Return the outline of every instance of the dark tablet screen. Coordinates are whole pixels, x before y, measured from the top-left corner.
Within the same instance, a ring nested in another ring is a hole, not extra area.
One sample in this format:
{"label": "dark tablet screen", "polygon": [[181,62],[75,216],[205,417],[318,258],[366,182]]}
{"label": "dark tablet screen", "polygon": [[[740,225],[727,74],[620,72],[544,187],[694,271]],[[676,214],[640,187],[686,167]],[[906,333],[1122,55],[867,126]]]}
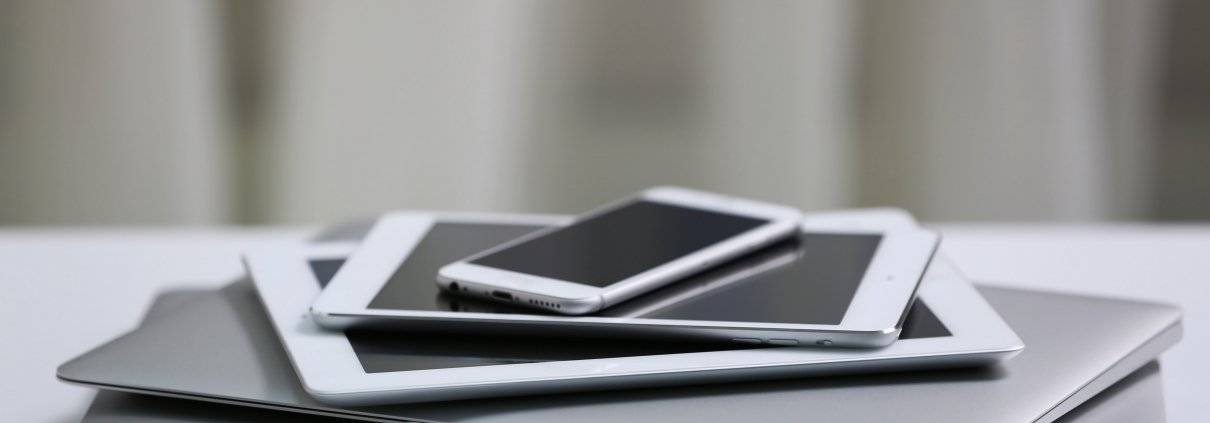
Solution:
{"label": "dark tablet screen", "polygon": [[[795,237],[661,288],[600,312],[597,316],[723,321],[834,325],[841,321],[881,241],[880,235],[852,234],[802,233]],[[541,228],[537,226],[492,224],[438,223],[433,225],[371,302],[368,308],[421,311],[462,311],[512,313],[543,313],[542,311],[456,297],[441,293],[435,282],[435,275],[440,267],[466,256]],[[753,276],[736,280],[733,276],[754,267],[771,268]],[[710,289],[699,289],[704,285],[711,285]]]}

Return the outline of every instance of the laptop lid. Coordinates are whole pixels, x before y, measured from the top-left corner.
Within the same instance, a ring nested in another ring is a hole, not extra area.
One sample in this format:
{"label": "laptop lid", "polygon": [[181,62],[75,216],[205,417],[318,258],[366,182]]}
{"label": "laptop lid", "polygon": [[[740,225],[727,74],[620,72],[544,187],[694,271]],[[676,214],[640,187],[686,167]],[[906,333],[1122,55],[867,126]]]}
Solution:
{"label": "laptop lid", "polygon": [[[696,421],[723,418],[763,419],[792,416],[810,416],[829,421],[1051,421],[1151,361],[1180,338],[1179,312],[1173,307],[1140,302],[983,287],[980,291],[1030,347],[1016,358],[995,368],[813,378],[700,386],[398,405],[342,409],[319,404],[302,390],[248,283],[240,282],[198,299],[191,304],[62,366],[59,376],[67,381],[99,387],[323,415],[407,421],[532,421],[541,420],[612,421],[618,415],[649,419]],[[166,342],[169,333],[201,341],[189,343]]]}

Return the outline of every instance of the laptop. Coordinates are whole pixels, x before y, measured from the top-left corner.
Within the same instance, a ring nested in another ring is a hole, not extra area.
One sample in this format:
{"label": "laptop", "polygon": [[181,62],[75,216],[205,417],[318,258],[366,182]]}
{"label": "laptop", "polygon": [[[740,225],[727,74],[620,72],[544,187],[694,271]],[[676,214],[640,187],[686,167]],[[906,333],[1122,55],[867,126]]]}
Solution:
{"label": "laptop", "polygon": [[[334,423],[348,420],[333,417],[277,411],[264,408],[196,401],[187,399],[127,393],[113,390],[101,390],[97,394],[82,421],[88,423],[130,422],[168,423],[291,421],[302,423]],[[1129,375],[1062,416],[1056,422],[1074,423],[1157,422],[1165,421],[1165,407],[1159,362],[1153,360]],[[158,295],[146,315],[145,322],[153,322],[190,303],[205,296],[204,291],[175,290]]]}
{"label": "laptop", "polygon": [[1173,307],[1140,302],[985,287],[979,290],[1029,346],[1016,358],[996,367],[922,372],[827,377],[683,387],[348,408],[337,408],[316,402],[303,391],[247,280],[199,296],[188,304],[60,367],[59,376],[63,381],[101,388],[319,415],[385,421],[536,421],[548,420],[615,421],[620,414],[636,420],[697,421],[716,419],[789,419],[811,417],[827,421],[1051,421],[1153,360],[1181,337],[1180,313]]}

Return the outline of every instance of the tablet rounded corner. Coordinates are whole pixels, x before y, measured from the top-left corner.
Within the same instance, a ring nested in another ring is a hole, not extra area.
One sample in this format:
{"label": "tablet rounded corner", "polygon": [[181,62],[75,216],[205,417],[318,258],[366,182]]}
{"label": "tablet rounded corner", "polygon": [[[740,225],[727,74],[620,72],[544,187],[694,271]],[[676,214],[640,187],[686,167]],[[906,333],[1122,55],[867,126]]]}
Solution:
{"label": "tablet rounded corner", "polygon": [[903,329],[897,325],[884,328],[848,328],[843,331],[847,333],[847,336],[840,336],[841,340],[832,340],[839,346],[859,348],[881,348],[889,346],[898,341]]}
{"label": "tablet rounded corner", "polygon": [[312,322],[323,328],[331,330],[341,330],[348,329],[352,324],[353,319],[340,313],[336,313],[326,310],[311,307],[308,313]]}
{"label": "tablet rounded corner", "polygon": [[332,385],[318,384],[304,379],[302,384],[305,392],[311,397],[322,403],[335,406],[354,406],[359,404],[355,398],[355,394],[350,392],[343,387]]}
{"label": "tablet rounded corner", "polygon": [[871,343],[871,346],[878,347],[884,347],[892,344],[899,339],[902,332],[902,326],[892,326],[886,328],[869,331],[867,336]]}

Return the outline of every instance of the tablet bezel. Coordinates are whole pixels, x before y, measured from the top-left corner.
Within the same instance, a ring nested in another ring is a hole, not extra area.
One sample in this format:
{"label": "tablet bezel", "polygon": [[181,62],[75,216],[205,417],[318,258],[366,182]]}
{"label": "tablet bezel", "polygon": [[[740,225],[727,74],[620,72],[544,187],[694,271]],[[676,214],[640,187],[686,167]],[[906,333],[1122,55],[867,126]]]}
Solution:
{"label": "tablet bezel", "polygon": [[879,234],[882,239],[840,322],[834,325],[580,316],[535,315],[374,309],[369,304],[433,226],[438,223],[562,225],[572,221],[568,217],[543,215],[400,212],[383,216],[373,227],[362,244],[339,271],[311,308],[320,324],[332,328],[342,328],[372,320],[415,321],[421,323],[427,320],[482,322],[542,326],[545,330],[557,325],[607,329],[615,331],[728,340],[738,338],[765,341],[776,338],[780,342],[857,347],[885,346],[896,339],[903,319],[919,285],[920,277],[935,251],[938,236],[885,212],[850,215],[840,222],[829,214],[809,215],[800,223],[800,229],[820,233],[855,234]]}
{"label": "tablet bezel", "polygon": [[324,403],[354,405],[440,400],[556,391],[610,388],[813,374],[855,372],[877,369],[938,367],[986,364],[1013,356],[1023,348],[1022,342],[966,280],[941,258],[929,269],[919,294],[952,336],[902,340],[882,349],[821,349],[782,347],[452,368],[374,373],[365,372],[344,333],[321,329],[307,311],[321,289],[310,267],[311,260],[344,258],[354,247],[348,243],[328,244],[284,244],[246,252],[245,263],[270,320],[307,392]]}

